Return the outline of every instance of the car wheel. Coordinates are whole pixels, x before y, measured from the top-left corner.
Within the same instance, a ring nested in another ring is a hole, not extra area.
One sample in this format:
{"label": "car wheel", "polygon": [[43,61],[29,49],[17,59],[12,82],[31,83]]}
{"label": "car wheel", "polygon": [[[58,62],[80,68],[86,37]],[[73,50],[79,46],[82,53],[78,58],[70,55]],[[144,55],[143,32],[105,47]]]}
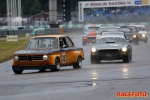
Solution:
{"label": "car wheel", "polygon": [[91,64],[95,64],[96,63],[95,58],[96,57],[91,56]]}
{"label": "car wheel", "polygon": [[20,74],[24,71],[22,70],[14,70],[12,71],[16,74]]}
{"label": "car wheel", "polygon": [[132,58],[131,54],[128,53],[128,55],[125,55],[123,59],[124,64],[125,63],[129,63],[131,60],[131,56]]}
{"label": "car wheel", "polygon": [[73,68],[76,69],[80,69],[82,66],[82,57],[79,56],[76,63],[74,65],[73,63]]}
{"label": "car wheel", "polygon": [[99,64],[100,63],[100,59],[95,59],[97,58],[91,55],[91,64]]}
{"label": "car wheel", "polygon": [[146,39],[145,38],[144,43],[147,43],[148,41],[148,39]]}
{"label": "car wheel", "polygon": [[40,72],[45,72],[47,70],[44,69],[40,70],[42,69],[39,69]]}
{"label": "car wheel", "polygon": [[60,62],[59,58],[56,58],[55,61],[55,69],[51,69],[51,71],[59,71],[60,69]]}
{"label": "car wheel", "polygon": [[137,45],[139,45],[139,40],[138,40],[134,43]]}
{"label": "car wheel", "polygon": [[83,41],[83,46],[86,45],[85,41],[84,43]]}
{"label": "car wheel", "polygon": [[130,61],[132,61],[132,52],[130,56]]}

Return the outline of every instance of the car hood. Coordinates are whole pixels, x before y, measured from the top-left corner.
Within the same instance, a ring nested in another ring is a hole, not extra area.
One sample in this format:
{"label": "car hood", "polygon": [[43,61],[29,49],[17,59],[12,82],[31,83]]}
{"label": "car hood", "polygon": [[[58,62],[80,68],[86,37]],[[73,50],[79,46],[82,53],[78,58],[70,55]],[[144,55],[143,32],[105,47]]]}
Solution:
{"label": "car hood", "polygon": [[96,37],[97,34],[96,31],[90,31],[88,32],[84,32],[87,33],[82,36],[91,37]]}
{"label": "car hood", "polygon": [[25,54],[50,54],[50,53],[58,51],[59,50],[22,50],[15,52],[14,55]]}
{"label": "car hood", "polygon": [[147,31],[140,31],[137,33],[142,34],[147,34]]}
{"label": "car hood", "polygon": [[123,47],[127,47],[127,44],[118,44],[114,43],[116,44],[112,43],[107,43],[109,44],[100,44],[95,46],[98,50],[105,49],[122,49]]}

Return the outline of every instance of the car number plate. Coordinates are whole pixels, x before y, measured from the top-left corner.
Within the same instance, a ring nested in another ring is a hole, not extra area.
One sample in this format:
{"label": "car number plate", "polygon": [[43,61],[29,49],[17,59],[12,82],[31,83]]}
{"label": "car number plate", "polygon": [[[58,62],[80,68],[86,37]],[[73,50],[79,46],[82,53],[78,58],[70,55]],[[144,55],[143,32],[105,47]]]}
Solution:
{"label": "car number plate", "polygon": [[112,55],[111,54],[107,54],[104,56],[108,57],[112,57]]}

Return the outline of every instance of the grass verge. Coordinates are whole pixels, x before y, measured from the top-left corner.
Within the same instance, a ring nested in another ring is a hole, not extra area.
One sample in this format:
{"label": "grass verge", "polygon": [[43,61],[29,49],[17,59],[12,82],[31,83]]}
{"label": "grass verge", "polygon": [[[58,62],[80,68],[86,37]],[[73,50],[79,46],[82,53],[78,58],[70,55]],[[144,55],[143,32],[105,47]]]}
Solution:
{"label": "grass verge", "polygon": [[26,39],[21,39],[17,42],[7,42],[7,40],[0,40],[0,63],[7,61],[11,59],[12,59],[14,52],[17,52],[15,51],[25,49],[25,47],[29,39],[30,38],[24,38]]}

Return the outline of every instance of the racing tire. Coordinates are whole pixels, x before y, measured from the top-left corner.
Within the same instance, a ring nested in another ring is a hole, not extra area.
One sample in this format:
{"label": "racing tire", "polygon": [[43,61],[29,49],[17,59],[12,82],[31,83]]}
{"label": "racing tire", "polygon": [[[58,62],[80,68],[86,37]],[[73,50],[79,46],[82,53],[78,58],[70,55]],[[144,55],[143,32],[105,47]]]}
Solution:
{"label": "racing tire", "polygon": [[148,39],[146,39],[145,38],[144,43],[147,43],[148,41]]}
{"label": "racing tire", "polygon": [[16,74],[22,74],[23,70],[14,70],[12,71]]}
{"label": "racing tire", "polygon": [[79,56],[76,63],[74,65],[73,63],[73,68],[76,69],[80,69],[82,66],[82,58],[83,57]]}
{"label": "racing tire", "polygon": [[83,42],[83,46],[87,45],[85,44],[87,43]]}
{"label": "racing tire", "polygon": [[45,72],[47,70],[43,69],[39,69],[39,72]]}
{"label": "racing tire", "polygon": [[128,55],[125,55],[123,58],[123,62],[125,63],[129,63],[131,61],[132,57],[132,55],[128,53]]}
{"label": "racing tire", "polygon": [[100,60],[98,58],[97,60],[95,56],[94,58],[91,54],[91,64],[99,64],[100,62]]}
{"label": "racing tire", "polygon": [[138,40],[134,43],[137,45],[139,45],[139,40]]}
{"label": "racing tire", "polygon": [[60,69],[60,62],[59,58],[56,58],[55,61],[55,69],[51,69],[51,71],[59,71]]}

